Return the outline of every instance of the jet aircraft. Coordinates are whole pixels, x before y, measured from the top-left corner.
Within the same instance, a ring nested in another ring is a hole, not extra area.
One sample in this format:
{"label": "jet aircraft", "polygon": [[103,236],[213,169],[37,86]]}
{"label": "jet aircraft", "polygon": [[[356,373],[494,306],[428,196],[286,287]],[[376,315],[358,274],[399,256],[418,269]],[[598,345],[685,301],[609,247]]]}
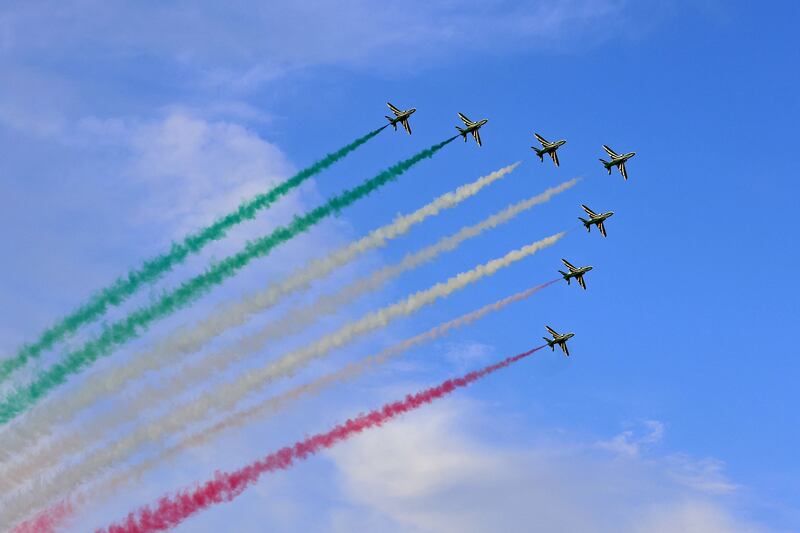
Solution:
{"label": "jet aircraft", "polygon": [[612,167],[616,166],[623,177],[626,181],[628,178],[625,163],[631,158],[636,155],[636,152],[631,152],[619,155],[607,145],[603,145],[603,148],[611,158],[611,161],[606,161],[602,159],[599,159],[610,175]]}
{"label": "jet aircraft", "polygon": [[467,118],[466,116],[459,112],[458,115],[467,128],[461,128],[456,126],[456,128],[464,139],[465,143],[467,140],[467,135],[471,133],[475,140],[478,146],[482,146],[479,130],[482,126],[488,122],[486,118],[476,122],[474,122]]}
{"label": "jet aircraft", "polygon": [[549,326],[544,326],[547,330],[553,337],[553,339],[548,339],[547,337],[543,337],[549,347],[554,351],[555,345],[559,345],[566,356],[569,356],[569,350],[566,343],[568,340],[574,336],[574,333],[559,334]]}
{"label": "jet aircraft", "polygon": [[591,231],[591,226],[595,224],[603,237],[607,236],[604,223],[607,219],[614,215],[614,211],[609,211],[604,213],[598,214],[594,212],[588,207],[583,204],[581,206],[589,217],[589,221],[579,216],[578,219],[582,222],[589,232]]}
{"label": "jet aircraft", "polygon": [[410,116],[416,111],[416,108],[412,108],[402,111],[387,101],[387,105],[396,117],[385,116],[390,123],[397,132],[397,123],[399,122],[410,136],[411,133],[411,128],[408,121]]}
{"label": "jet aircraft", "polygon": [[553,161],[555,166],[559,167],[559,161],[557,153],[558,148],[565,144],[567,140],[560,140],[553,142],[549,142],[537,133],[533,133],[536,138],[542,145],[542,149],[538,149],[535,147],[531,147],[543,163],[543,156],[549,154]]}
{"label": "jet aircraft", "polygon": [[559,272],[567,282],[569,286],[571,278],[575,278],[578,284],[585,290],[586,286],[583,275],[592,270],[593,266],[575,267],[565,259],[561,259],[562,263],[568,268],[568,272],[559,271]]}

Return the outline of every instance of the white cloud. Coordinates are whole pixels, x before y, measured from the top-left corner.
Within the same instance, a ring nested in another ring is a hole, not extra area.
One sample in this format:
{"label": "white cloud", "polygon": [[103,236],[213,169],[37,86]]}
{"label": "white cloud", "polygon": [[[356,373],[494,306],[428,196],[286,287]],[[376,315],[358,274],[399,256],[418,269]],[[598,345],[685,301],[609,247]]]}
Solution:
{"label": "white cloud", "polygon": [[664,423],[654,420],[648,420],[641,423],[640,428],[626,430],[608,440],[598,442],[599,447],[623,456],[635,457],[640,455],[642,451],[658,443],[662,440],[664,433]]}
{"label": "white cloud", "polygon": [[688,500],[667,505],[657,506],[646,511],[641,518],[640,522],[633,531],[637,533],[759,533],[765,530],[754,525],[738,522],[718,506],[710,503]]}
{"label": "white cloud", "polygon": [[740,487],[728,480],[724,472],[724,463],[714,458],[694,459],[683,454],[676,454],[665,458],[670,466],[670,476],[678,482],[698,491],[713,494],[729,494],[734,492]]}
{"label": "white cloud", "polygon": [[[131,180],[144,182],[155,191],[142,216],[169,223],[173,236],[179,236],[206,224],[221,214],[231,211],[243,200],[265,191],[287,177],[293,170],[281,151],[252,132],[236,124],[220,121],[211,122],[174,111],[162,120],[140,125],[131,133],[131,143],[135,161],[130,171]],[[288,208],[293,212],[297,211],[296,206]]]}
{"label": "white cloud", "polygon": [[[467,430],[477,423],[473,405],[448,400],[374,431],[368,432],[329,452],[337,468],[343,495],[347,504],[334,513],[334,524],[350,530],[361,528],[359,517],[365,516],[371,528],[389,531],[496,531],[612,533],[668,532],[751,533],[767,531],[739,519],[726,499],[710,496],[702,485],[690,486],[674,479],[685,468],[671,460],[641,459],[631,454],[611,457],[596,446],[562,442],[536,443],[514,448],[489,443],[490,439],[476,435],[486,434],[485,423],[478,421],[479,430]],[[643,440],[660,440],[663,426],[652,423]]]}
{"label": "white cloud", "polygon": [[[740,487],[728,480],[724,473],[725,464],[721,461],[713,458],[696,459],[684,454],[669,454],[660,459],[667,467],[665,471],[672,480],[698,492],[716,495],[733,493]],[[603,450],[608,451],[622,458],[638,458],[644,461],[652,460],[649,455],[654,447],[662,442],[665,431],[665,424],[656,420],[646,420],[630,429],[625,430],[610,439],[602,440],[597,443],[597,447]]]}
{"label": "white cloud", "polygon": [[[531,47],[531,38],[537,37],[536,49],[541,50],[573,42],[596,41],[614,35],[630,35],[630,18],[640,14],[629,1],[619,0],[562,0],[514,2],[506,0],[483,0],[389,3],[378,6],[366,0],[291,2],[228,1],[224,7],[215,2],[157,4],[144,10],[135,4],[108,3],[96,0],[67,3],[53,1],[41,3],[10,3],[0,11],[0,21],[5,29],[2,44],[10,54],[70,54],[78,50],[100,59],[112,54],[122,59],[146,54],[200,73],[207,83],[245,91],[290,71],[322,65],[418,70],[421,64],[432,64],[456,52],[501,53],[514,49]],[[626,33],[615,31],[625,24]]]}
{"label": "white cloud", "polygon": [[478,342],[451,342],[443,344],[443,357],[456,367],[458,371],[479,366],[490,359],[495,355],[496,351],[493,346]]}
{"label": "white cloud", "polygon": [[[74,148],[99,147],[119,153],[120,173],[129,184],[142,192],[142,199],[129,205],[132,223],[144,226],[153,225],[159,227],[159,239],[165,244],[174,239],[178,239],[232,211],[243,201],[266,191],[289,177],[296,170],[277,146],[263,139],[255,132],[234,121],[197,114],[188,108],[173,106],[164,109],[161,117],[148,120],[121,118],[102,119],[92,116],[81,118],[64,138]],[[236,230],[237,239],[223,243],[224,251],[233,252],[244,242],[245,237],[251,238],[265,234],[266,230],[287,219],[293,214],[304,211],[309,202],[299,191],[293,191],[258,216],[258,224],[250,226],[251,231]],[[238,114],[244,113],[253,118],[249,108],[234,107]],[[310,182],[300,189],[315,195]]]}
{"label": "white cloud", "polygon": [[386,77],[417,75],[446,61],[505,55],[519,51],[543,53],[587,47],[610,38],[631,39],[666,17],[667,9],[652,1],[635,3],[628,0],[482,0],[388,3],[378,6],[366,0],[290,2],[257,2],[237,0],[221,4],[212,1],[160,3],[144,9],[134,3],[111,3],[95,0],[5,3],[0,8],[0,75],[15,82],[0,87],[0,125],[38,137],[63,137],[71,122],[88,113],[121,114],[170,104],[188,94],[186,104],[241,119],[264,120],[264,113],[243,102],[251,92],[295,73],[311,73],[320,66],[364,70]]}

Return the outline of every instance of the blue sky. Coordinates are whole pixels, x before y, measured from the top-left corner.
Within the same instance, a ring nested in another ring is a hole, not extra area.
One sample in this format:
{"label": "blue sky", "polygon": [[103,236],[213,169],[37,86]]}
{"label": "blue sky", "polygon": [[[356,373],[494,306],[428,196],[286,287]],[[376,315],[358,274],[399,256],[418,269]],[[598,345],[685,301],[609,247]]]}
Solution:
{"label": "blue sky", "polygon": [[[324,292],[574,175],[586,178],[577,188],[409,274],[292,341],[300,343],[365,312],[560,229],[574,229],[563,242],[343,350],[324,364],[341,363],[534,284],[552,279],[561,257],[593,266],[586,293],[561,284],[411,354],[402,362],[303,403],[277,418],[216,442],[85,516],[75,530],[98,524],[169,489],[206,476],[218,465],[236,467],[283,443],[399,394],[538,343],[545,323],[576,332],[570,360],[546,352],[453,398],[262,484],[240,499],[187,523],[185,531],[209,530],[236,519],[242,530],[370,529],[421,531],[456,529],[465,507],[486,510],[468,521],[474,528],[502,515],[509,530],[529,531],[532,512],[541,511],[540,531],[800,531],[797,393],[798,351],[790,338],[800,319],[791,267],[797,261],[794,127],[800,117],[797,26],[800,7],[792,3],[609,1],[404,3],[401,9],[363,2],[254,5],[240,0],[223,9],[212,3],[175,3],[150,9],[88,0],[71,5],[11,3],[0,9],[0,146],[0,239],[7,249],[0,267],[0,349],[6,354],[130,266],[284,176],[382,123],[386,101],[415,108],[412,137],[389,130],[263,216],[175,272],[153,290],[168,286],[269,227],[454,132],[457,111],[488,120],[480,149],[459,140],[388,187],[242,274],[194,306],[154,328],[140,346],[205,311],[364,233],[478,176],[520,159],[524,165],[500,183],[312,289]],[[576,229],[580,203],[616,211],[605,238]],[[604,142],[621,151],[635,150],[627,183],[598,164]],[[532,155],[533,131],[566,140],[558,169]],[[537,500],[515,504],[504,489]],[[129,349],[102,364],[123,364]],[[112,316],[149,300],[148,292]],[[436,483],[448,475],[459,482],[447,488]]]}

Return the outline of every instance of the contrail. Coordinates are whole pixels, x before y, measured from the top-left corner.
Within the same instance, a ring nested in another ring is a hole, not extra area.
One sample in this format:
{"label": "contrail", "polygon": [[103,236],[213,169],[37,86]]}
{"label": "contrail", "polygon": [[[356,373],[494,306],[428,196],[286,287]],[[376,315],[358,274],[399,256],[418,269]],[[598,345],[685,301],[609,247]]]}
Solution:
{"label": "contrail", "polygon": [[95,451],[77,463],[48,480],[39,480],[4,502],[5,508],[0,514],[0,520],[12,523],[23,517],[19,513],[34,509],[81,485],[88,479],[100,475],[111,466],[123,460],[145,443],[153,443],[196,422],[200,422],[214,412],[226,412],[251,393],[259,390],[276,379],[292,375],[301,367],[360,336],[383,327],[395,319],[409,315],[426,306],[541,250],[556,243],[565,233],[561,232],[509,252],[505,256],[490,261],[409,296],[396,303],[370,313],[309,345],[293,350],[273,363],[249,370],[237,379],[220,384],[212,391],[205,393],[154,421],[140,427],[116,441]]}
{"label": "contrail", "polygon": [[101,316],[109,307],[118,305],[144,285],[156,280],[190,255],[198,252],[206,245],[224,237],[228,229],[246,220],[253,219],[258,212],[266,208],[311,177],[326,169],[374,137],[387,126],[383,126],[359,138],[342,148],[326,156],[270,190],[240,204],[237,209],[198,231],[185,237],[182,242],[173,244],[169,251],[144,262],[140,267],[129,272],[95,294],[77,309],[61,319],[42,333],[37,340],[18,349],[16,355],[0,362],[0,383],[6,380],[12,372],[19,368],[32,358],[36,358],[63,338],[75,332],[82,326]]}
{"label": "contrail", "polygon": [[[32,478],[41,470],[52,466],[64,458],[86,449],[105,434],[118,426],[137,418],[147,409],[159,405],[212,375],[222,372],[255,351],[262,349],[266,343],[300,331],[323,315],[329,314],[404,272],[432,260],[440,254],[454,249],[463,242],[512,219],[519,214],[574,186],[580,179],[575,178],[527,199],[511,205],[481,222],[464,228],[413,254],[409,254],[399,263],[387,266],[342,288],[334,294],[319,298],[309,305],[294,308],[281,318],[268,323],[258,331],[239,340],[233,345],[203,356],[199,362],[186,367],[161,387],[149,386],[137,391],[137,398],[125,406],[124,410],[116,409],[92,423],[92,431],[80,430],[57,439],[26,457],[14,452],[14,448],[8,447],[7,456],[15,455],[16,464],[3,469],[0,481],[0,492],[8,492],[15,486]],[[62,404],[38,410],[48,414],[49,421],[69,421],[74,412],[69,410],[73,402],[68,398]],[[470,192],[470,187],[480,182],[458,188],[455,195],[449,194],[439,198],[453,197],[453,201]],[[38,432],[29,423],[25,427],[27,436],[41,436],[50,426],[46,425]],[[107,376],[100,375],[95,381],[104,384],[104,389],[115,382]],[[139,367],[139,358],[120,369]],[[158,353],[158,360],[163,364],[169,353]],[[512,170],[513,164],[497,172]],[[81,397],[88,385],[75,395]],[[496,172],[481,180],[496,176]]]}
{"label": "contrail", "polygon": [[[512,219],[520,213],[534,206],[545,202],[555,195],[573,186],[579,180],[573,179],[538,195],[510,206],[477,224],[465,227],[454,234],[443,238],[434,244],[407,255],[397,264],[387,266],[344,287],[336,293],[319,298],[311,304],[294,308],[278,320],[268,323],[259,330],[239,340],[233,345],[202,357],[200,361],[185,368],[160,387],[148,386],[138,392],[137,399],[128,406],[128,416],[118,411],[110,414],[108,422],[113,423],[113,419],[124,421],[130,417],[135,418],[146,409],[159,405],[189,388],[221,372],[250,355],[264,348],[268,342],[299,332],[325,314],[331,314],[360,296],[373,290],[402,273],[434,259],[441,253],[453,250],[463,242]],[[58,453],[59,446],[53,445],[51,452]],[[32,476],[28,474],[22,477],[28,479]],[[76,449],[84,449],[86,443]]]}
{"label": "contrail", "polygon": [[368,429],[380,426],[399,416],[428,404],[493,373],[532,355],[543,347],[540,346],[460,377],[447,380],[438,385],[407,396],[402,400],[386,404],[382,407],[348,420],[326,432],[310,436],[292,445],[280,449],[246,466],[231,472],[219,472],[211,479],[198,486],[161,498],[151,506],[145,506],[130,514],[123,522],[111,525],[98,531],[110,533],[148,533],[173,528],[191,516],[213,505],[230,501],[259,480],[262,475],[292,467],[295,462],[304,460],[315,454]]}
{"label": "contrail", "polygon": [[[326,258],[314,261],[285,280],[239,303],[223,307],[190,330],[179,330],[149,350],[132,358],[131,362],[90,377],[84,385],[66,398],[54,398],[38,407],[16,427],[10,428],[0,438],[0,458],[17,460],[18,465],[5,469],[0,477],[0,492],[7,492],[15,485],[33,477],[36,468],[47,468],[59,459],[87,446],[87,439],[95,438],[126,419],[116,411],[94,425],[96,435],[75,434],[51,443],[20,464],[20,453],[51,432],[54,423],[65,424],[104,395],[117,391],[149,371],[177,362],[200,349],[207,341],[229,328],[243,324],[250,317],[276,303],[283,297],[304,287],[373,248],[383,246],[390,240],[408,232],[413,226],[446,209],[452,208],[513,171],[520,163],[514,163],[440,196],[421,208],[371,232],[365,237],[329,254]],[[219,358],[232,363],[233,354],[246,350],[248,345],[260,347],[276,334],[298,331],[299,320],[309,320],[298,312],[293,318],[289,317],[268,324],[261,334],[251,336],[252,342],[241,341],[237,349],[226,350],[220,355],[209,358],[215,367],[220,368]],[[406,258],[400,265],[377,272],[364,283],[350,288],[337,302],[344,303],[423,261],[432,259],[437,253],[429,249],[416,259]],[[509,208],[504,216],[487,220],[481,231],[510,219],[525,206],[529,208],[572,186],[576,180],[571,181]],[[478,233],[465,230],[441,245],[442,250],[453,248],[461,241]],[[180,372],[184,379],[199,375],[201,369],[194,367]],[[163,398],[165,391],[151,391],[151,398]],[[333,302],[322,300],[317,304],[329,310]],[[145,407],[136,408],[137,414]]]}
{"label": "contrail", "polygon": [[177,443],[164,450],[157,455],[117,473],[96,485],[40,513],[35,517],[15,529],[15,533],[39,532],[53,529],[72,515],[77,507],[90,502],[96,503],[116,492],[119,487],[134,479],[139,479],[146,472],[188,450],[206,443],[223,432],[233,428],[238,428],[254,421],[262,421],[264,417],[282,409],[288,404],[308,395],[315,394],[332,385],[355,378],[374,367],[385,363],[414,347],[441,337],[453,330],[470,324],[491,313],[496,312],[514,303],[527,299],[541,290],[562,280],[558,278],[507,297],[432,328],[428,331],[395,344],[377,354],[349,364],[339,370],[316,379],[309,383],[297,386],[279,395],[260,402],[253,406],[230,414],[210,427],[184,437]]}
{"label": "contrail", "polygon": [[72,375],[79,372],[100,357],[108,355],[114,347],[136,337],[153,322],[183,307],[226,279],[232,276],[252,260],[266,255],[277,246],[306,231],[320,221],[370,194],[387,183],[394,180],[421,160],[431,157],[456,137],[452,137],[396,164],[358,186],[332,198],[328,202],[301,216],[295,217],[291,224],[278,228],[268,235],[257,240],[249,242],[242,251],[221,261],[162,297],[155,303],[134,311],[122,320],[106,328],[100,336],[88,342],[80,349],[69,354],[65,360],[38,374],[32,383],[16,388],[0,405],[0,424],[6,423],[27,409]]}
{"label": "contrail", "polygon": [[13,530],[13,533],[51,533],[64,526],[65,522],[73,516],[77,507],[70,502],[62,502],[38,514],[33,518],[17,525]]}

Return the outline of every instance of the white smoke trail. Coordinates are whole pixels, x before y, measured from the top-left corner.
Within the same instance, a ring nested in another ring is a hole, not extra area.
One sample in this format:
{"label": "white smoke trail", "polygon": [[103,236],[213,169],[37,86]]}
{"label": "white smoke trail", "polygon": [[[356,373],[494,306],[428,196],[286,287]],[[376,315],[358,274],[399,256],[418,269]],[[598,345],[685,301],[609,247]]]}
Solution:
{"label": "white smoke trail", "polygon": [[530,288],[478,309],[435,327],[424,333],[395,344],[377,354],[349,364],[342,369],[316,379],[312,382],[295,387],[277,396],[264,400],[253,406],[230,414],[211,426],[184,437],[177,443],[163,450],[156,455],[128,468],[119,471],[89,488],[69,496],[69,501],[62,501],[64,514],[71,515],[75,513],[77,507],[89,504],[97,505],[115,493],[121,486],[132,481],[139,481],[145,473],[186,451],[204,444],[227,430],[241,427],[253,421],[262,421],[266,417],[281,410],[285,406],[306,396],[318,393],[328,387],[357,377],[376,366],[383,364],[414,347],[441,337],[453,330],[468,325],[490,313],[496,312],[516,302],[527,299],[540,290],[560,280],[558,279]]}
{"label": "white smoke trail", "polygon": [[[112,394],[149,372],[177,362],[200,349],[208,341],[229,328],[244,324],[251,316],[268,308],[287,295],[300,290],[368,251],[386,245],[388,241],[406,233],[414,226],[446,209],[452,208],[481,191],[485,187],[507,176],[521,163],[516,162],[442,195],[416,211],[398,217],[391,223],[375,230],[359,240],[331,253],[327,257],[313,261],[281,282],[235,303],[218,307],[214,313],[194,326],[181,328],[148,350],[135,356],[130,363],[91,376],[81,388],[66,397],[57,397],[37,406],[24,418],[6,427],[0,436],[0,461],[6,463],[51,434],[51,429],[56,423],[65,424],[72,420],[74,416],[108,394]],[[0,476],[0,482],[7,480],[11,485],[24,480],[5,475]],[[0,486],[0,492],[6,492],[4,486]]]}
{"label": "white smoke trail", "polygon": [[452,330],[468,325],[490,313],[496,312],[514,303],[528,298],[542,289],[561,279],[559,279],[522,291],[435,327],[426,332],[398,343],[376,354],[352,363],[337,371],[326,375],[245,409],[232,413],[210,427],[187,436],[154,457],[116,474],[92,489],[90,499],[94,500],[104,494],[112,494],[123,484],[132,479],[140,479],[145,472],[183,452],[206,443],[221,433],[230,429],[241,427],[251,422],[278,412],[288,404],[309,395],[318,393],[328,387],[357,377],[373,368],[401,355],[415,346],[432,341],[445,335]]}
{"label": "white smoke trail", "polygon": [[566,234],[562,232],[545,238],[452,277],[425,290],[415,293],[396,303],[370,313],[309,345],[292,351],[276,361],[260,368],[250,369],[237,379],[220,384],[213,391],[205,393],[156,420],[138,428],[133,432],[97,450],[77,463],[49,478],[40,478],[30,486],[9,498],[0,511],[0,523],[14,523],[44,506],[52,504],[55,499],[80,486],[89,479],[100,475],[111,466],[125,460],[143,444],[156,442],[208,417],[211,413],[228,411],[251,393],[259,390],[277,378],[290,376],[304,365],[351,341],[360,336],[386,326],[390,321],[409,315],[426,306],[539,251],[556,243]]}
{"label": "white smoke trail", "polygon": [[478,223],[464,228],[415,253],[406,255],[399,263],[387,266],[341,289],[337,293],[319,298],[310,305],[294,308],[281,318],[268,323],[258,331],[239,340],[235,344],[202,357],[200,361],[184,368],[175,376],[160,386],[147,386],[138,391],[135,399],[123,407],[94,420],[90,430],[78,430],[56,439],[4,471],[5,480],[0,483],[0,487],[6,491],[15,486],[14,481],[32,480],[41,470],[51,467],[61,461],[89,448],[115,427],[137,419],[147,409],[161,405],[193,386],[225,370],[254,352],[263,348],[267,342],[301,331],[321,316],[334,312],[358,297],[375,289],[394,277],[433,259],[442,253],[453,250],[463,242],[510,220],[535,206],[546,202],[554,196],[574,186],[580,178],[574,178],[542,193],[511,205]]}

